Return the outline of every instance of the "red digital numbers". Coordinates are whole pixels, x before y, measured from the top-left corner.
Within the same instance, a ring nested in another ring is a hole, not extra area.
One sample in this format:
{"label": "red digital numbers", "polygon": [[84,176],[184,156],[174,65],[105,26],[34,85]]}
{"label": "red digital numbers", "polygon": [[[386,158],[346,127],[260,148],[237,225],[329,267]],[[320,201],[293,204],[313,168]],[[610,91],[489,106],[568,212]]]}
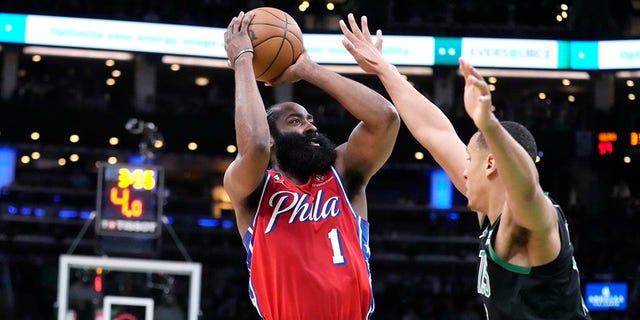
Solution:
{"label": "red digital numbers", "polygon": [[110,188],[109,195],[110,204],[120,207],[119,211],[121,215],[127,218],[137,218],[141,216],[144,211],[144,205],[141,199],[132,198],[132,189],[135,190],[149,191],[154,189],[156,185],[156,174],[154,170],[144,169],[137,169],[131,170],[127,168],[120,168],[118,171],[118,182],[116,186]]}

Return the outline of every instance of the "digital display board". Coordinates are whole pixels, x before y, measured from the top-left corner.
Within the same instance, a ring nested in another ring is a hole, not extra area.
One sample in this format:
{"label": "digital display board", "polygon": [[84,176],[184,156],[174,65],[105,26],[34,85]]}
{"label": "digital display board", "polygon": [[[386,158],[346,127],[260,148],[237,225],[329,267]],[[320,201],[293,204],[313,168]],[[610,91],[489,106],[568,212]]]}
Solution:
{"label": "digital display board", "polygon": [[161,224],[164,170],[158,166],[134,164],[122,164],[110,165],[102,162],[98,167],[98,177],[96,221],[96,233],[100,235],[119,236],[130,236],[155,238],[159,236],[162,228]]}
{"label": "digital display board", "polygon": [[[458,65],[458,58],[463,57],[476,66],[483,67],[564,70],[593,70],[640,69],[640,39],[592,41],[459,37],[455,38],[424,36],[384,35],[383,54],[392,64],[414,66]],[[4,13],[0,13],[3,26],[0,30],[0,43],[15,43],[20,44],[137,52],[146,52],[223,59],[227,58],[224,48],[224,28],[128,21]],[[305,48],[313,61],[323,64],[345,64],[354,65],[355,61],[342,45],[342,33],[324,34],[305,33],[304,38]]]}
{"label": "digital display board", "polygon": [[[160,52],[170,54],[193,55],[208,57],[226,57],[223,40],[226,28],[214,28],[167,24],[97,19],[62,17],[35,15],[27,15],[23,38],[26,44],[47,45],[55,46],[129,51],[136,52]],[[17,17],[13,21],[22,22]],[[13,38],[21,38],[16,33]]]}
{"label": "digital display board", "polygon": [[462,38],[461,42],[461,56],[468,60],[473,66],[486,67],[512,67],[546,69],[564,69],[568,68],[568,62],[563,57],[568,47],[565,42],[553,40],[515,39],[483,38]]}
{"label": "digital display board", "polygon": [[635,69],[640,68],[640,40],[619,40],[615,41],[598,41],[598,69],[624,69],[628,68]]}
{"label": "digital display board", "polygon": [[585,297],[584,297],[587,308],[591,311],[602,311],[613,310],[622,311],[627,310],[628,290],[627,283],[620,282],[616,283],[596,282],[590,282],[585,284]]}

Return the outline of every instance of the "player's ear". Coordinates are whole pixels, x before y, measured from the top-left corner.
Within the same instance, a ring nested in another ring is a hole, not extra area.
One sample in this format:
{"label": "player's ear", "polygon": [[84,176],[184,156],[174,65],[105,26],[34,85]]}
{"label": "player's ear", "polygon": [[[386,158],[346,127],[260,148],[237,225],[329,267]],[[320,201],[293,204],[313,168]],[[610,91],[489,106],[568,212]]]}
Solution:
{"label": "player's ear", "polygon": [[495,159],[492,153],[488,153],[486,159],[485,164],[485,168],[486,176],[488,176],[496,172],[497,170]]}
{"label": "player's ear", "polygon": [[273,148],[275,144],[275,140],[273,136],[271,134],[270,137],[270,142],[269,144],[270,148]]}

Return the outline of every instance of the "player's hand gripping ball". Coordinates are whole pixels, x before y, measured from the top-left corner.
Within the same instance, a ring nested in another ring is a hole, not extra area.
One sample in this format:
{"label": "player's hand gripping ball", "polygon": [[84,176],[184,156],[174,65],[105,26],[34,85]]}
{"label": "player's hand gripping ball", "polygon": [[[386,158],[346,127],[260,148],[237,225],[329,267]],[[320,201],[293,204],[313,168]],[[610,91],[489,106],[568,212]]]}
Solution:
{"label": "player's hand gripping ball", "polygon": [[275,79],[282,74],[285,69],[293,64],[304,50],[302,32],[295,20],[288,14],[280,9],[269,7],[261,7],[248,11],[256,14],[249,25],[248,30],[254,51],[253,60],[253,67],[257,81],[268,82]]}

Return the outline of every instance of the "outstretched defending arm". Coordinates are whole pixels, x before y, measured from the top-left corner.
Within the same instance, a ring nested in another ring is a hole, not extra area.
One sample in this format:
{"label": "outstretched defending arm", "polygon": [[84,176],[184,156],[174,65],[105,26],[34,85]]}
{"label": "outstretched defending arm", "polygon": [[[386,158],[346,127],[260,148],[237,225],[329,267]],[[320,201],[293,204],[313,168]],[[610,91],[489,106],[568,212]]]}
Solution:
{"label": "outstretched defending arm", "polygon": [[344,21],[340,21],[340,26],[345,37],[343,44],[364,71],[378,76],[392,100],[406,126],[419,143],[427,149],[437,162],[447,173],[458,190],[462,193],[466,194],[465,181],[463,174],[466,156],[466,148],[465,143],[461,141],[451,123],[441,110],[413,87],[400,73],[395,66],[385,60],[381,53],[382,39],[382,33],[379,29],[376,34],[376,44],[373,43],[368,27],[366,15],[361,18],[362,30],[358,26],[353,15],[349,13],[348,18],[349,28]]}
{"label": "outstretched defending arm", "polygon": [[503,222],[510,223],[527,230],[528,235],[529,259],[535,265],[550,262],[556,257],[560,249],[557,213],[552,203],[545,195],[539,183],[539,176],[534,162],[525,150],[505,129],[492,112],[491,95],[487,84],[479,74],[476,69],[464,60],[460,58],[460,70],[465,79],[465,88],[464,99],[466,111],[484,137],[490,152],[493,156],[497,165],[498,171],[506,193],[506,207],[503,211]]}
{"label": "outstretched defending arm", "polygon": [[225,34],[225,48],[231,65],[235,71],[235,124],[238,152],[236,157],[225,172],[224,181],[224,186],[232,202],[236,214],[238,230],[242,236],[247,229],[255,213],[251,210],[248,201],[249,196],[260,186],[270,159],[270,135],[265,107],[256,83],[252,62],[253,52],[244,49],[253,48],[247,31],[249,23],[253,16],[242,13],[233,18]]}

